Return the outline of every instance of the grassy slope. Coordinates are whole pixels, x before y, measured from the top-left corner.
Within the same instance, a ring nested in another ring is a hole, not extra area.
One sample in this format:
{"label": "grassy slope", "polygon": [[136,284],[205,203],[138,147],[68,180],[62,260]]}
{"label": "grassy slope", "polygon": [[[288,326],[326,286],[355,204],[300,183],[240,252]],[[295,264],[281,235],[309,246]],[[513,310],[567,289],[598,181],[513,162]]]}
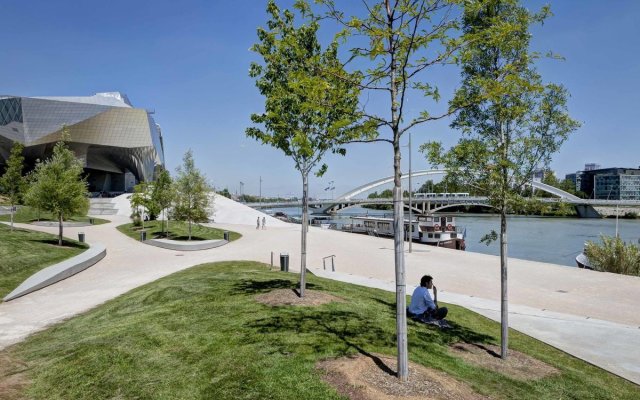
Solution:
{"label": "grassy slope", "polygon": [[[26,341],[10,349],[11,356],[26,361],[33,382],[28,394],[37,399],[151,398],[156,399],[327,399],[340,398],[333,390],[322,382],[313,365],[319,359],[363,352],[395,353],[395,321],[394,294],[321,279],[309,276],[309,289],[332,292],[348,301],[315,307],[269,307],[255,302],[254,295],[278,288],[291,288],[297,280],[297,275],[268,271],[260,264],[249,262],[226,262],[195,267],[136,289],[87,313],[32,336]],[[450,316],[455,328],[447,332],[409,321],[410,357],[412,361],[436,368],[472,385],[477,391],[495,398],[530,399],[637,399],[638,387],[521,334],[511,332],[511,347],[532,355],[561,369],[562,375],[524,383],[468,364],[448,354],[447,345],[460,340],[498,344],[499,325],[460,307],[450,306]]]}
{"label": "grassy slope", "polygon": [[[14,222],[23,223],[30,223],[38,220],[45,221],[58,220],[47,212],[42,212],[38,213],[35,209],[25,206],[21,206],[14,216]],[[86,216],[72,216],[64,219],[65,221],[78,222],[88,222],[90,217],[94,219],[94,225],[104,224],[110,222],[110,221],[104,219]],[[11,216],[8,214],[0,215],[0,221],[10,221]]]}
{"label": "grassy slope", "polygon": [[[206,240],[223,239],[223,230],[199,225],[197,224],[192,224],[192,240]],[[188,240],[188,223],[180,221],[169,221],[169,225],[170,239],[175,240]],[[149,239],[162,237],[162,230],[160,221],[146,221],[144,225],[147,232],[147,238]],[[116,227],[119,231],[134,239],[139,240],[141,227],[136,227],[131,223]],[[238,233],[231,231],[229,237],[231,241],[239,239],[242,236]],[[166,222],[165,227],[166,230]]]}
{"label": "grassy slope", "polygon": [[65,246],[61,247],[57,246],[57,236],[49,234],[15,228],[11,233],[10,227],[4,224],[0,224],[0,299],[10,292],[31,275],[45,267],[49,266],[78,254],[85,250],[89,246],[73,241],[64,241]]}

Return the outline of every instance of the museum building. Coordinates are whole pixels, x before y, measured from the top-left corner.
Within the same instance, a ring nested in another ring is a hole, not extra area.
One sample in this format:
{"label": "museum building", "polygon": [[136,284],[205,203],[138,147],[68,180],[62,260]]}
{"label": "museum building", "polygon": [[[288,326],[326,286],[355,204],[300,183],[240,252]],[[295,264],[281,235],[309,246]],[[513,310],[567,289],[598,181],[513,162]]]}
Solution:
{"label": "museum building", "polygon": [[13,142],[24,143],[26,170],[32,169],[36,162],[49,157],[56,142],[60,140],[63,127],[67,127],[70,137],[69,146],[83,163],[90,191],[94,193],[117,193],[130,191],[137,182],[152,180],[156,166],[164,166],[164,154],[162,134],[152,115],[153,111],[133,107],[126,95],[119,92],[107,92],[85,97],[27,97],[0,95],[0,171],[3,171]]}

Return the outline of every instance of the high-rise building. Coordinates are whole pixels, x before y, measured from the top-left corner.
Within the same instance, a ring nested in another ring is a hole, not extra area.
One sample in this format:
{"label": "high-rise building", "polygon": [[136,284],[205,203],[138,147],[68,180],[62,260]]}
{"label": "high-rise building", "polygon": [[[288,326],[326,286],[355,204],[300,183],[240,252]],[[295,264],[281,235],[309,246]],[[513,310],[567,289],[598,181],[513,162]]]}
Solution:
{"label": "high-rise building", "polygon": [[126,95],[118,92],[107,92],[85,97],[42,97],[0,96],[0,174],[4,169],[13,142],[24,143],[27,168],[32,168],[38,160],[44,160],[50,155],[55,143],[61,139],[62,130],[65,125],[70,134],[69,146],[83,164],[91,192],[128,192],[136,182],[152,180],[156,166],[164,165],[164,151],[161,130],[152,117],[153,112],[133,107]]}
{"label": "high-rise building", "polygon": [[581,171],[576,174],[576,187],[581,191],[587,194],[589,198],[608,200],[640,200],[640,169],[626,168],[607,168],[603,169],[598,169]]}

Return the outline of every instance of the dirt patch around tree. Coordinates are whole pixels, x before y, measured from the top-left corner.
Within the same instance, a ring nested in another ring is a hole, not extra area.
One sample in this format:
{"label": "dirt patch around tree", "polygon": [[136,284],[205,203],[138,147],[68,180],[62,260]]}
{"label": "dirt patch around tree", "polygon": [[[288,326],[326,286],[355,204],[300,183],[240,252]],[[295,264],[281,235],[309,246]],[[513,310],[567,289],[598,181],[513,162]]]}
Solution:
{"label": "dirt patch around tree", "polygon": [[442,372],[438,371],[413,363],[409,363],[409,381],[404,383],[400,382],[396,375],[396,359],[388,356],[372,354],[367,356],[361,355],[318,362],[317,367],[325,373],[323,379],[338,391],[342,395],[346,396],[352,400],[390,400],[394,399],[413,400],[433,399],[442,400],[478,400],[487,398],[476,393],[467,385],[456,380]]}
{"label": "dirt patch around tree", "polygon": [[23,394],[30,381],[26,375],[27,365],[23,362],[19,361],[6,352],[0,352],[0,398],[10,400],[22,400],[27,398]]}
{"label": "dirt patch around tree", "polygon": [[457,343],[450,347],[451,352],[462,359],[471,364],[497,372],[515,379],[524,380],[534,380],[539,379],[560,373],[557,369],[543,362],[523,353],[509,349],[507,359],[503,361],[500,357],[500,347],[495,345],[466,343]]}
{"label": "dirt patch around tree", "polygon": [[326,304],[332,302],[344,302],[344,300],[340,298],[324,292],[317,291],[305,290],[305,298],[300,298],[297,289],[277,289],[270,292],[256,296],[256,300],[261,303],[272,306],[281,306],[285,305],[302,306],[316,306]]}

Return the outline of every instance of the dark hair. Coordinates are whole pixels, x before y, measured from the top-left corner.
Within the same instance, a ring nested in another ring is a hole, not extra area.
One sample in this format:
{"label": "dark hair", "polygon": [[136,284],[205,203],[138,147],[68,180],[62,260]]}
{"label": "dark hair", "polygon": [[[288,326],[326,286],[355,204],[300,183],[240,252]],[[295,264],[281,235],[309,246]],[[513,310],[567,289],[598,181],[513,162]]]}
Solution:
{"label": "dark hair", "polygon": [[422,277],[420,282],[420,286],[425,287],[427,286],[430,281],[432,281],[433,278],[429,275],[426,275]]}

